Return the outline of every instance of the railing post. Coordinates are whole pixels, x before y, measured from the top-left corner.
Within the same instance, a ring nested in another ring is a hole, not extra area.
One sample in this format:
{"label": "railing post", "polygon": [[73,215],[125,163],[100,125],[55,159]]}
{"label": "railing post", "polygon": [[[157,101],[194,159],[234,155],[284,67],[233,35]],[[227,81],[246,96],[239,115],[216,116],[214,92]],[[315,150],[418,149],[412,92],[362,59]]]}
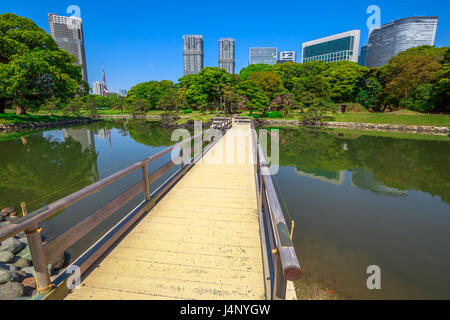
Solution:
{"label": "railing post", "polygon": [[180,147],[180,151],[179,155],[181,160],[181,169],[184,169],[185,164],[184,161],[183,157],[184,155],[184,151],[183,153],[184,147],[182,146]]}
{"label": "railing post", "polygon": [[40,233],[42,229],[37,224],[30,228],[24,231],[26,235],[35,273],[36,286],[38,293],[44,293],[49,291],[53,286],[51,282],[49,273],[47,265],[47,261],[44,250]]}
{"label": "railing post", "polygon": [[281,263],[281,259],[279,254],[277,251],[276,256],[276,262],[274,266],[275,267],[274,276],[275,277],[274,282],[274,299],[277,300],[285,300],[286,296],[286,288],[287,282],[285,278],[283,273],[283,269]]}
{"label": "railing post", "polygon": [[142,172],[144,183],[145,200],[149,201],[150,199],[150,189],[148,173],[147,164],[145,161],[144,164],[142,167]]}

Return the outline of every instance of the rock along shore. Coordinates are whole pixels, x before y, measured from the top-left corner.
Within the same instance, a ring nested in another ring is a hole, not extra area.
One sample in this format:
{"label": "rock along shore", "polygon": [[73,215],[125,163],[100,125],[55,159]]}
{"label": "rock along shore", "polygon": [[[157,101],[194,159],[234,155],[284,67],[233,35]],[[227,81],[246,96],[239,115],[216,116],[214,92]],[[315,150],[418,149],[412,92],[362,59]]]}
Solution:
{"label": "rock along shore", "polygon": [[88,118],[84,119],[60,120],[53,122],[30,122],[16,123],[0,124],[0,132],[9,132],[27,130],[36,130],[46,128],[60,127],[85,124],[93,122],[102,121],[101,119]]}
{"label": "rock along shore", "polygon": [[[355,129],[362,130],[388,131],[403,132],[417,133],[434,134],[446,135],[450,134],[450,127],[423,126],[392,124],[361,123],[345,122],[322,122],[317,124],[318,126],[330,128]],[[301,121],[297,120],[269,119],[271,120],[261,119],[256,119],[255,121],[258,125],[263,126],[300,126],[304,125]]]}
{"label": "rock along shore", "polygon": [[[34,269],[32,263],[31,256],[25,233],[21,232],[15,236],[7,239],[0,243],[0,300],[9,300],[24,297],[30,297],[36,294],[36,284],[34,276]],[[49,271],[50,276],[54,275],[67,264],[68,259],[68,255],[64,253],[60,256],[56,258],[47,266]],[[17,219],[15,208],[10,207],[0,210],[0,228],[11,223]]]}

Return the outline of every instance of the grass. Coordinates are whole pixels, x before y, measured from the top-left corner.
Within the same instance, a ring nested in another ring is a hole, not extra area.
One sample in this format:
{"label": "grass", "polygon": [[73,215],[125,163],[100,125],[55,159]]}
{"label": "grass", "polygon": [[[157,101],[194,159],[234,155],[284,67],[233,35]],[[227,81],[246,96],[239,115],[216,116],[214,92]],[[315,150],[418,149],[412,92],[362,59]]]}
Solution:
{"label": "grass", "polygon": [[[332,119],[329,121],[342,122],[369,123],[388,124],[433,126],[450,127],[450,114],[422,114],[417,112],[406,110],[400,110],[395,112],[385,113],[350,113],[340,114],[334,113],[329,115]],[[65,118],[61,111],[47,111],[41,110],[34,115],[43,115],[53,114],[50,118],[33,119],[31,115],[24,118],[8,118],[8,116],[0,115],[0,123],[22,122],[35,121],[55,121],[59,118],[53,116],[58,116]],[[178,114],[172,114],[170,115],[182,117],[177,123],[183,123],[190,119],[206,122],[211,118],[216,116],[215,113],[205,113],[195,110],[185,115],[181,109]],[[128,111],[124,110],[123,114],[120,110],[98,110],[98,115],[131,115]],[[290,112],[289,115],[278,119],[291,120],[300,120],[299,112]],[[150,110],[146,115],[160,116],[165,112],[161,110]],[[6,115],[14,113],[14,110],[7,110]],[[87,116],[87,113],[82,112],[82,116]]]}
{"label": "grass", "polygon": [[73,117],[54,115],[50,116],[46,115],[18,115],[10,113],[6,113],[4,114],[0,114],[0,124],[20,123],[39,122],[54,122],[62,120],[67,120],[75,118]]}
{"label": "grass", "polygon": [[337,122],[353,122],[366,123],[389,124],[415,125],[449,127],[450,125],[450,115],[430,114],[410,113],[402,111],[404,112],[382,113],[366,113],[354,114],[350,113],[342,114],[334,114],[332,115]]}

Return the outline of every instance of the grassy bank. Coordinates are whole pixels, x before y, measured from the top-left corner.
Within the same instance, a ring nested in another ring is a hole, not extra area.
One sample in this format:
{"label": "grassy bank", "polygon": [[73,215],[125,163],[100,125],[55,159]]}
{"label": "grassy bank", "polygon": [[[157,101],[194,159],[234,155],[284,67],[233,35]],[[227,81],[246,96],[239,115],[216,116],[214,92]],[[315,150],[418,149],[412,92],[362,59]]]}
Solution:
{"label": "grassy bank", "polygon": [[4,114],[0,114],[0,124],[22,123],[39,122],[53,122],[65,120],[72,120],[76,117],[72,117],[60,115],[50,115],[52,116],[44,115],[24,115],[20,116],[15,114],[10,113],[6,113]]}
{"label": "grassy bank", "polygon": [[378,113],[356,114],[333,114],[332,116],[336,122],[346,122],[365,123],[388,124],[415,125],[426,126],[450,127],[450,115],[430,114],[407,114],[392,112],[394,113]]}
{"label": "grassy bank", "polygon": [[[398,112],[380,113],[356,113],[336,114],[338,113],[328,114],[329,121],[340,122],[367,123],[402,125],[433,126],[446,127],[450,127],[450,114],[425,114],[409,111],[396,111]],[[11,109],[5,114],[0,114],[0,123],[39,121],[55,121],[59,119],[65,119],[70,118],[63,115],[62,111],[40,111],[32,115],[22,116],[14,116]],[[183,123],[189,120],[196,120],[206,122],[211,118],[216,116],[215,113],[195,111],[185,114],[181,110],[178,114],[172,113],[171,116],[177,116],[181,118],[178,123]],[[119,110],[98,110],[98,115],[132,115],[127,111],[122,112]],[[292,111],[287,116],[280,118],[263,118],[268,119],[300,120],[301,118],[298,112]],[[151,110],[145,115],[161,116],[165,112],[161,110]],[[88,116],[87,112],[82,112],[81,116]],[[52,116],[46,116],[51,112]],[[223,113],[218,116],[225,116]]]}

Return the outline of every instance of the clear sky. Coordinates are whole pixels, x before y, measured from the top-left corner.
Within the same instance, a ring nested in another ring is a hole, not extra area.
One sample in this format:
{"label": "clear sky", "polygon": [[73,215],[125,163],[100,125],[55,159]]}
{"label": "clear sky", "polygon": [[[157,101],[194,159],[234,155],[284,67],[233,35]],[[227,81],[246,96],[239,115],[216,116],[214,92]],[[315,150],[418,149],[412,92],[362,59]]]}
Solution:
{"label": "clear sky", "polygon": [[378,5],[381,9],[381,23],[416,15],[436,15],[440,17],[436,39],[436,46],[450,46],[450,0],[348,0],[344,1],[328,0],[313,1],[299,0],[283,1],[187,0],[158,1],[150,0],[107,1],[97,0],[0,0],[0,13],[9,12],[30,18],[39,26],[49,32],[47,13],[66,15],[67,6],[76,5],[80,7],[83,21],[89,81],[91,86],[94,81],[101,80],[101,62],[105,63],[108,89],[113,92],[122,89],[128,89],[140,82],[165,79],[176,81],[183,75],[182,38],[183,34],[201,34],[204,38],[204,66],[218,66],[218,39],[222,37],[231,37],[236,39],[236,72],[248,65],[248,48],[254,46],[274,46],[281,50],[295,50],[300,59],[302,43],[322,37],[355,29],[362,30],[361,46],[367,43],[368,33],[366,22],[369,16],[366,12],[368,5]]}

